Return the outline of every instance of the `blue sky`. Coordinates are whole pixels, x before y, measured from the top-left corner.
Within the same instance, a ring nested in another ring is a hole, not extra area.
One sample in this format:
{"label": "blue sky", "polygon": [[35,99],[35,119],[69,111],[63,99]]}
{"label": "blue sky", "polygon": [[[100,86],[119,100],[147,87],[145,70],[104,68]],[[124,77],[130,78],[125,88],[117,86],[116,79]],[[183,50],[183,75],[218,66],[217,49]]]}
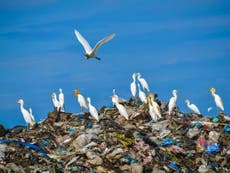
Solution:
{"label": "blue sky", "polygon": [[[113,87],[117,89],[118,95],[127,99],[131,96],[130,90],[131,76],[133,72],[140,72],[149,84],[151,92],[158,93],[160,100],[167,102],[170,98],[172,89],[180,89],[177,104],[183,112],[190,112],[183,101],[187,99],[196,104],[204,115],[216,115],[216,110],[214,102],[208,90],[212,86],[216,87],[218,94],[222,97],[225,108],[225,113],[229,114],[230,110],[230,69],[230,1],[205,0],[197,1],[172,0],[159,1],[115,0],[100,0],[68,1],[48,0],[32,1],[26,0],[4,1],[0,0],[0,96],[1,100],[0,109],[0,123],[9,128],[18,125],[25,125],[25,123],[16,100],[20,98],[24,100],[26,108],[32,107],[36,120],[45,118],[48,112],[53,110],[50,94],[54,92],[58,93],[58,88],[62,88],[65,95],[66,112],[79,112],[80,109],[72,90],[78,87],[84,96],[90,96],[93,104],[98,108],[111,103],[110,97]],[[74,34],[75,27],[87,39],[92,46],[99,40],[108,35],[115,33],[117,37],[100,48],[97,55],[102,58],[102,61],[84,59],[84,51]],[[215,107],[212,112],[206,113],[209,106]]]}

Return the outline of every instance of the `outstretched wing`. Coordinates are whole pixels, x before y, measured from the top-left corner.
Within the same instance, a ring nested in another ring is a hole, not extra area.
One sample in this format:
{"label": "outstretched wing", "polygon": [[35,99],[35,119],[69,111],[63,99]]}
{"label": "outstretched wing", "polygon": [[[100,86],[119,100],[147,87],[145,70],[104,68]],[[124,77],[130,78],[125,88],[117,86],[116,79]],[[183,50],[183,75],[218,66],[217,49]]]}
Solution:
{"label": "outstretched wing", "polygon": [[93,49],[93,53],[96,54],[97,51],[100,46],[109,41],[115,37],[115,34],[113,34],[109,36],[104,38],[104,39],[101,40],[97,42],[97,43]]}
{"label": "outstretched wing", "polygon": [[87,54],[91,54],[92,50],[92,49],[87,41],[88,40],[84,40],[86,39],[75,29],[74,31],[76,36],[78,40],[82,45],[84,47],[85,51]]}

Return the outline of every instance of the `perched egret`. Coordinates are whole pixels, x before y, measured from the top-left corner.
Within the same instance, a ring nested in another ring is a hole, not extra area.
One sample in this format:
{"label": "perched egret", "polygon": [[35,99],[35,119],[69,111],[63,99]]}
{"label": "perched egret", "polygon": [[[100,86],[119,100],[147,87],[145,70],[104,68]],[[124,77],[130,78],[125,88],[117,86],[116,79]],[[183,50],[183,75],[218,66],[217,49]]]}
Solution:
{"label": "perched egret", "polygon": [[59,88],[59,102],[61,110],[62,111],[64,112],[64,95],[61,88]]}
{"label": "perched egret", "polygon": [[91,105],[91,100],[88,96],[87,100],[88,102],[89,113],[98,121],[99,121],[99,118],[98,113],[95,107]]}
{"label": "perched egret", "polygon": [[171,114],[173,109],[176,105],[177,98],[177,94],[179,91],[180,90],[176,90],[174,89],[172,93],[173,95],[173,97],[171,97],[168,105],[168,112],[170,116]]}
{"label": "perched egret", "polygon": [[209,90],[214,98],[216,106],[218,107],[216,108],[222,109],[220,110],[224,111],[224,108],[223,103],[221,98],[218,94],[214,93],[216,92],[216,89],[214,88],[212,88]]}
{"label": "perched egret", "polygon": [[34,124],[29,112],[24,108],[24,101],[21,99],[20,99],[16,102],[20,104],[20,109],[25,121],[26,121],[27,125],[27,127],[30,127],[34,125],[32,124]]}
{"label": "perched egret", "polygon": [[156,122],[157,120],[157,115],[155,111],[154,112],[154,107],[153,107],[151,98],[149,97],[147,97],[148,104],[149,108],[149,113],[152,119],[152,120]]}
{"label": "perched egret", "polygon": [[55,108],[58,112],[60,108],[60,104],[58,100],[57,99],[56,93],[52,93],[51,95],[54,108]]}
{"label": "perched egret", "polygon": [[123,105],[118,102],[118,99],[114,98],[117,97],[113,95],[114,96],[111,96],[113,102],[114,100],[114,103],[120,114],[121,115],[126,118],[127,121],[128,119],[128,114],[126,109]]}
{"label": "perched egret", "polygon": [[34,125],[36,122],[34,116],[32,112],[32,108],[29,108],[29,113],[32,121],[32,125]]}
{"label": "perched egret", "polygon": [[133,82],[130,84],[130,88],[132,96],[135,97],[136,95],[136,73],[134,73],[132,74]]}
{"label": "perched egret", "polygon": [[86,110],[88,108],[86,99],[80,94],[80,90],[76,89],[75,88],[74,93],[77,98],[82,111],[83,113],[85,108]]}
{"label": "perched egret", "polygon": [[117,94],[116,95],[116,91],[117,90],[113,89],[113,93],[112,102],[114,106],[116,102],[119,102],[119,98]]}
{"label": "perched egret", "polygon": [[185,101],[185,102],[187,105],[187,107],[195,113],[197,114],[201,114],[198,108],[195,104],[190,104],[190,102],[187,98]]}
{"label": "perched egret", "polygon": [[141,89],[139,83],[138,85],[139,93],[139,97],[141,101],[142,102],[147,104],[147,99],[145,94]]}
{"label": "perched egret", "polygon": [[100,60],[100,58],[96,56],[96,53],[99,47],[103,45],[105,43],[109,41],[115,37],[115,34],[110,35],[99,41],[97,43],[93,49],[91,47],[85,38],[75,29],[74,31],[77,38],[80,43],[81,43],[85,50],[85,57],[88,59],[93,58],[97,58],[95,59]]}
{"label": "perched egret", "polygon": [[156,115],[157,115],[157,119],[158,119],[162,118],[161,111],[160,107],[155,100],[155,97],[157,97],[153,94],[149,94],[148,98],[149,97],[150,97],[151,103],[153,107],[153,109]]}
{"label": "perched egret", "polygon": [[139,73],[137,73],[137,78],[141,85],[143,89],[143,90],[147,90],[149,93],[150,90],[148,84],[144,78],[141,78],[141,74]]}

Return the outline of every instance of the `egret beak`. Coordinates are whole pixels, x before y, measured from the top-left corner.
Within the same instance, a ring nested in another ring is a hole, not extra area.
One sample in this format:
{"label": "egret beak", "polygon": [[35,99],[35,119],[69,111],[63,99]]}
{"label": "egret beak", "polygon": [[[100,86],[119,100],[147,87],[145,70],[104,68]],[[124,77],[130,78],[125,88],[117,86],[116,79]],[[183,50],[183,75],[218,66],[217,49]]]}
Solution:
{"label": "egret beak", "polygon": [[19,100],[16,100],[17,103],[19,103]]}

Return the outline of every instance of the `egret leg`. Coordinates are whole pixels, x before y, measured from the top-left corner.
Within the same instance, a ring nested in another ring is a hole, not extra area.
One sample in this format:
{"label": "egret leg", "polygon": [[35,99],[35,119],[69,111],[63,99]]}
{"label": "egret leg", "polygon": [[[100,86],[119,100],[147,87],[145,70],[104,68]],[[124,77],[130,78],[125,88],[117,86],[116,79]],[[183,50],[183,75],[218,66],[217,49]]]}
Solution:
{"label": "egret leg", "polygon": [[102,59],[98,57],[94,57],[98,60],[100,60]]}

